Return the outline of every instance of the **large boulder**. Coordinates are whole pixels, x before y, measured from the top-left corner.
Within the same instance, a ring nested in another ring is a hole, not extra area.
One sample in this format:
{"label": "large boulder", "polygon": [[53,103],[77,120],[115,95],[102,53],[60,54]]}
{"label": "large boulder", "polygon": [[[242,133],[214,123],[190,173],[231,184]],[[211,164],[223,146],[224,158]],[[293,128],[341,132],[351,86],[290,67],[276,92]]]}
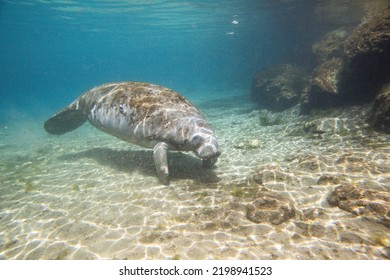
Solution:
{"label": "large boulder", "polygon": [[344,42],[347,38],[348,34],[346,30],[342,28],[330,32],[325,35],[320,41],[313,44],[312,47],[312,51],[318,63],[322,64],[322,63],[326,62],[331,59],[336,57],[341,58],[343,54],[343,50]]}
{"label": "large boulder", "polygon": [[342,63],[342,60],[339,58],[333,58],[319,65],[313,72],[312,77],[309,86],[305,90],[302,95],[301,100],[301,114],[307,114],[313,109],[323,109],[337,106],[340,98],[340,95],[338,89],[338,79]]}
{"label": "large boulder", "polygon": [[341,103],[354,104],[360,104],[372,101],[378,92],[386,83],[390,82],[390,8],[386,8],[383,12],[372,15],[363,21],[352,33],[346,41],[344,45],[344,59],[343,68],[340,77],[339,89],[342,96]]}
{"label": "large boulder", "polygon": [[386,133],[390,133],[390,83],[382,89],[382,90],[376,97],[371,108],[370,118],[369,119],[370,123],[375,130],[381,131]]}
{"label": "large boulder", "polygon": [[337,106],[339,102],[340,96],[338,88],[338,81],[340,72],[342,68],[342,59],[344,44],[347,37],[347,31],[342,28],[327,33],[320,41],[313,44],[312,51],[319,65],[314,69],[309,85],[305,89],[301,97],[301,114],[308,114],[313,109],[323,109]]}
{"label": "large boulder", "polygon": [[258,73],[254,78],[252,84],[251,97],[252,101],[256,102],[265,108],[274,111],[283,111],[297,104],[300,98],[301,93],[304,86],[304,77],[299,69],[290,64],[280,65],[272,66]]}
{"label": "large boulder", "polygon": [[[316,54],[318,61],[324,61],[313,72],[310,84],[305,90],[302,95],[301,102],[301,114],[308,114],[312,109],[325,109],[331,107],[362,104],[371,102],[385,84],[390,82],[390,7],[384,11],[371,16],[365,20],[362,24],[355,28],[351,35],[343,42],[345,34],[341,31],[336,31],[329,33],[319,42],[313,45],[312,51]],[[342,56],[339,55],[343,49]]]}

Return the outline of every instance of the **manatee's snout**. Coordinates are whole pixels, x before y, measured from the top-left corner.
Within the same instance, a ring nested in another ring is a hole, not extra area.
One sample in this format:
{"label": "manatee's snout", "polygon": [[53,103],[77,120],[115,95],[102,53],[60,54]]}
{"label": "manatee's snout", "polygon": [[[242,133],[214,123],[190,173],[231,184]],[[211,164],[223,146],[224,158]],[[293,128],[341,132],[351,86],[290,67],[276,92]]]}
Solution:
{"label": "manatee's snout", "polygon": [[221,153],[218,143],[215,137],[214,136],[210,136],[206,138],[205,138],[201,145],[199,145],[195,152],[199,158],[200,157],[203,161],[203,165],[206,167],[210,167],[213,166],[216,162]]}
{"label": "manatee's snout", "polygon": [[210,144],[209,143],[201,145],[197,151],[197,155],[201,158],[203,159],[216,158],[221,154],[221,150],[220,152],[219,148],[218,144]]}

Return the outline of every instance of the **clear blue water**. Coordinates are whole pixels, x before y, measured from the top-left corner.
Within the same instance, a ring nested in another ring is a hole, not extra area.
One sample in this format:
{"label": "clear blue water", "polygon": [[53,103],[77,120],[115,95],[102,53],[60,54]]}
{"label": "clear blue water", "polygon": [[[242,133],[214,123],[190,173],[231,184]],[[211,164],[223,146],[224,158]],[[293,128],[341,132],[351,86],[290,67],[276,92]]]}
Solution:
{"label": "clear blue water", "polygon": [[[129,80],[151,82],[169,87],[193,99],[214,91],[217,95],[224,91],[236,90],[249,93],[252,76],[265,66],[276,63],[289,56],[289,52],[299,49],[312,37],[318,35],[321,30],[330,28],[336,23],[324,21],[313,27],[313,17],[322,17],[322,8],[328,9],[329,2],[336,15],[336,21],[353,21],[354,6],[362,7],[364,1],[300,1],[243,0],[195,1],[123,1],[68,1],[28,0],[24,1],[0,0],[0,87],[1,101],[0,123],[10,122],[10,112],[22,112],[26,115],[45,116],[68,103],[87,89],[106,82]],[[318,10],[320,14],[313,14],[313,10]]]}
{"label": "clear blue water", "polygon": [[0,65],[0,90],[2,98],[2,122],[7,121],[7,111],[11,108],[29,113],[35,109],[48,108],[56,110],[72,100],[84,91],[101,83],[126,80],[143,81],[159,84],[172,88],[186,95],[205,92],[236,89],[249,90],[251,79],[256,70],[276,59],[279,54],[277,36],[273,37],[266,9],[262,1],[4,1],[0,1]]}

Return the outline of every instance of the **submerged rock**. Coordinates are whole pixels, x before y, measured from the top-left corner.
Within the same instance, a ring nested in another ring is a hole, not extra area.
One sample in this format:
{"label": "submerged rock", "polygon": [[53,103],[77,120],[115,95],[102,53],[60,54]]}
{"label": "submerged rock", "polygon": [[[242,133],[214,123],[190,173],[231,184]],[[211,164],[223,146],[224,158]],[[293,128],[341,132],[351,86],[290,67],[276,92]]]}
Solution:
{"label": "submerged rock", "polygon": [[312,51],[315,56],[317,61],[321,64],[331,59],[336,57],[341,58],[343,53],[343,45],[346,38],[348,34],[346,30],[341,28],[330,32],[325,35],[319,42],[314,43],[312,47]]}
{"label": "submerged rock", "polygon": [[390,133],[390,84],[385,87],[375,99],[373,104],[371,110],[370,122],[374,129],[387,133]]}
{"label": "submerged rock", "polygon": [[319,42],[313,45],[312,50],[321,64],[313,71],[311,81],[309,85],[305,90],[300,101],[301,105],[301,114],[308,114],[313,109],[323,109],[337,107],[347,105],[356,105],[371,102],[385,84],[390,82],[390,7],[383,11],[370,16],[366,20],[353,30],[352,34],[344,41],[346,35],[345,31],[340,30],[329,33]]}
{"label": "submerged rock", "polygon": [[244,142],[239,142],[238,144],[234,144],[234,148],[239,149],[247,150],[256,149],[261,147],[261,143],[260,141],[256,139],[251,139],[253,140],[242,141]]}
{"label": "submerged rock", "polygon": [[354,30],[345,43],[344,50],[344,59],[343,68],[340,78],[340,91],[343,96],[343,103],[354,104],[360,104],[372,101],[378,92],[386,83],[390,82],[390,8],[386,8],[383,12],[374,14],[368,18]]}
{"label": "submerged rock", "polygon": [[283,111],[297,104],[300,97],[300,94],[304,86],[304,78],[301,72],[294,66],[290,64],[285,64],[271,67],[259,72],[254,78],[252,84],[251,97],[252,101],[256,102],[263,106],[267,109],[275,111]]}
{"label": "submerged rock", "polygon": [[357,216],[362,216],[374,222],[382,224],[389,228],[390,228],[390,194],[387,192],[372,190],[368,190],[348,184],[341,184],[330,192],[327,198],[328,203],[333,206],[338,206],[339,208],[352,213]]}
{"label": "submerged rock", "polygon": [[320,185],[336,185],[340,183],[341,179],[339,177],[327,175],[322,175],[318,180],[317,184]]}
{"label": "submerged rock", "polygon": [[247,209],[246,216],[249,220],[255,223],[263,223],[267,222],[276,225],[280,224],[287,221],[295,216],[295,209],[291,200],[283,196],[279,195],[266,191],[259,191],[255,200],[251,203],[247,205]]}
{"label": "submerged rock", "polygon": [[316,68],[313,72],[311,81],[309,86],[302,96],[301,101],[301,113],[305,114],[309,113],[312,109],[322,108],[323,109],[336,106],[340,98],[337,84],[342,62],[341,58],[333,58],[330,60],[325,62]]}

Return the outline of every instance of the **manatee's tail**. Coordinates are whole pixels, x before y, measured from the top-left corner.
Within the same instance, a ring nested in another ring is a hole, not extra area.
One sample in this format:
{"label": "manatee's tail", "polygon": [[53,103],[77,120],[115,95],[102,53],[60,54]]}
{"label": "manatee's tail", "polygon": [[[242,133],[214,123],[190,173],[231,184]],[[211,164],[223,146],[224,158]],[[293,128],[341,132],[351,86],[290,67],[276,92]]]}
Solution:
{"label": "manatee's tail", "polygon": [[71,105],[62,110],[53,116],[45,122],[44,127],[47,132],[51,134],[60,135],[73,130],[77,128],[83,124],[87,120],[87,116],[82,110],[78,109]]}

